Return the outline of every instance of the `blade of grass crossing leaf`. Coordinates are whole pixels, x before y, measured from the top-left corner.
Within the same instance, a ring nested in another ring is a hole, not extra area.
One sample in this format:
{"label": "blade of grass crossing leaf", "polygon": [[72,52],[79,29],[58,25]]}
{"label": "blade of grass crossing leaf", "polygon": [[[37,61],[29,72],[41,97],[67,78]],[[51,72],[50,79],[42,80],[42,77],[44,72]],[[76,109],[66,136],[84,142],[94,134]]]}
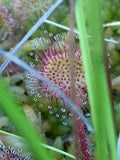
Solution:
{"label": "blade of grass crossing leaf", "polygon": [[[100,159],[100,155],[103,154],[105,160],[107,157],[107,138],[105,121],[106,121],[104,113],[106,113],[104,109],[105,109],[106,105],[110,105],[109,97],[108,96],[107,98],[108,92],[106,96],[106,91],[108,91],[107,85],[104,80],[105,80],[104,74],[105,74],[104,66],[103,53],[102,42],[102,38],[101,33],[102,35],[101,29],[101,25],[100,20],[98,14],[99,14],[99,10],[96,9],[99,9],[95,6],[98,6],[98,1],[94,2],[92,5],[86,1],[86,10],[88,17],[89,30],[92,37],[91,43],[92,51],[91,56],[92,54],[92,59],[94,71],[94,82],[95,88],[94,92],[95,100],[94,98],[95,107],[94,105],[96,111],[94,116],[96,117],[95,121],[96,125],[97,141],[97,155],[98,159]],[[103,148],[103,152],[100,151],[101,146]],[[93,107],[92,105],[91,108]]]}
{"label": "blade of grass crossing leaf", "polygon": [[[85,19],[83,13],[83,6],[82,1],[78,0],[76,6],[76,18],[79,31],[81,33],[80,38],[82,52],[83,60],[85,71],[86,79],[87,83],[88,93],[89,96],[91,109],[93,121],[95,128],[95,130],[97,134],[97,154],[99,158],[103,160],[106,159],[106,151],[104,147],[105,145],[106,147],[106,141],[104,139],[105,132],[103,131],[102,127],[99,122],[100,121],[96,121],[96,120],[98,117],[96,113],[95,103],[94,99],[95,93],[94,94],[95,88],[94,81],[93,68],[91,59],[89,46],[88,42],[86,29],[85,26]],[[103,141],[102,142],[102,143],[99,142]],[[101,133],[100,131],[101,129]]]}
{"label": "blade of grass crossing leaf", "polygon": [[[89,73],[91,74],[90,70],[86,70],[87,67],[85,67],[85,70],[87,77],[90,81],[92,80],[94,81],[94,85],[93,90],[94,91],[93,95],[91,95],[92,93],[89,86],[90,83],[87,80],[88,87],[88,91],[90,99],[91,108],[93,121],[95,128],[97,136],[97,157],[100,159],[106,159],[106,154],[105,154],[107,147],[107,137],[109,141],[108,143],[110,146],[111,156],[115,159],[117,159],[116,150],[116,145],[114,129],[112,114],[110,106],[111,106],[109,99],[109,95],[107,85],[106,79],[104,76],[105,71],[104,68],[102,53],[103,53],[101,33],[100,22],[98,13],[99,11],[99,6],[97,1],[93,3],[92,4],[89,0],[86,4],[87,4],[88,17],[88,19],[91,14],[91,19],[88,20],[90,24],[93,23],[92,27],[91,25],[92,30],[91,34],[93,38],[91,39],[93,40],[92,45],[93,50],[92,51],[92,57],[94,77],[93,76],[91,80]],[[83,15],[81,18],[82,12],[82,3],[77,1],[76,14],[78,26],[82,34],[81,37],[81,45],[83,45],[82,41],[86,41],[84,39],[87,37],[82,37],[84,31],[82,26],[85,24]],[[85,65],[89,66],[89,62],[87,59],[90,57],[84,57],[85,52],[88,56],[88,51],[87,53],[85,48],[85,51],[83,46],[83,60],[86,61]],[[108,135],[108,131],[109,133],[111,130],[112,134],[114,140],[111,141],[110,138],[111,134]],[[102,152],[101,153],[102,147],[104,152]],[[86,48],[86,44],[84,44],[85,46]],[[107,113],[107,117],[106,119],[106,115]],[[85,33],[84,36],[86,36]],[[94,103],[94,104],[91,103],[95,102]]]}
{"label": "blade of grass crossing leaf", "polygon": [[[86,4],[88,13],[88,17],[90,28],[91,33],[92,37],[92,49],[93,47],[92,57],[94,69],[94,74],[96,86],[96,94],[98,94],[100,95],[96,97],[96,101],[98,102],[99,106],[97,106],[98,110],[98,113],[102,113],[104,117],[103,121],[99,120],[101,122],[101,126],[103,124],[105,124],[104,128],[103,128],[106,132],[106,138],[108,141],[109,148],[112,159],[117,159],[116,140],[114,126],[111,107],[112,108],[109,94],[107,81],[105,75],[104,55],[103,57],[104,50],[103,45],[102,26],[100,14],[101,5],[101,3],[103,7],[102,1],[96,0],[92,3],[88,0],[86,0]],[[112,142],[111,140],[112,138]]]}
{"label": "blade of grass crossing leaf", "polygon": [[[81,27],[78,27],[79,31],[82,31],[82,34],[80,34],[80,38],[81,48],[83,52],[82,55],[84,60],[85,58],[86,60],[87,61],[83,61],[85,70],[86,71],[85,74],[86,75],[90,74],[88,75],[90,76],[86,76],[86,80],[89,85],[88,86],[89,90],[88,88],[88,92],[90,90],[92,93],[92,85],[90,85],[90,83],[94,83],[93,80],[94,82],[93,75],[93,71],[92,64],[90,60],[89,46],[87,36],[86,37],[87,33],[86,31],[84,17],[82,11],[82,7],[80,1],[77,1],[76,6],[76,10],[75,8],[76,14],[77,25]],[[85,50],[86,54],[83,54]],[[88,68],[88,64],[89,66],[89,71]],[[80,4],[80,8],[79,6]]]}
{"label": "blade of grass crossing leaf", "polygon": [[31,126],[26,119],[23,114],[23,113],[20,112],[19,106],[17,106],[15,102],[11,96],[8,92],[8,91],[0,80],[0,104],[4,111],[9,117],[15,125],[19,132],[27,141],[31,149],[34,154],[36,160],[52,160],[52,158],[51,156],[45,148],[40,144],[40,140],[39,136]]}

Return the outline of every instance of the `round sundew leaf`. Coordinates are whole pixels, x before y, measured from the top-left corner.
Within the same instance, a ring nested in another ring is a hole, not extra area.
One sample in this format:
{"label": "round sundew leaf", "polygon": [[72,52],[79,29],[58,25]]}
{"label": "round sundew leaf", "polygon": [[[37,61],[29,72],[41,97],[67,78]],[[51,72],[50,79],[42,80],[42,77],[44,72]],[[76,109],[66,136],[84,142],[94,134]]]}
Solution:
{"label": "round sundew leaf", "polygon": [[[69,48],[67,44],[68,37],[61,38],[59,34],[58,34],[54,36],[51,32],[49,35],[47,31],[45,31],[46,37],[48,37],[47,45],[46,43],[46,39],[42,38],[36,38],[37,44],[34,45],[34,51],[37,53],[32,55],[30,51],[30,55],[36,59],[37,59],[38,64],[34,64],[34,62],[31,62],[32,67],[33,67],[37,70],[47,78],[57,87],[63,91],[69,98],[71,97],[70,74],[70,57]],[[31,91],[33,95],[34,102],[39,107],[41,111],[47,111],[51,116],[55,114],[55,119],[59,119],[62,124],[62,125],[66,126],[68,122],[67,121],[67,116],[69,112],[63,101],[60,105],[63,105],[62,111],[61,108],[58,104],[61,97],[58,97],[54,91],[38,78],[31,74],[29,76],[31,88]],[[76,48],[74,52],[75,58],[75,62],[73,62],[75,67],[75,78],[76,98],[76,102],[80,108],[84,108],[85,104],[86,104],[87,96],[85,96],[86,92],[87,92],[85,79],[82,59],[81,52],[80,48]],[[55,121],[53,117],[51,117],[50,120],[52,122],[52,126]],[[54,110],[55,106],[57,108],[57,112],[55,113],[54,114]],[[41,47],[42,51],[38,49]]]}

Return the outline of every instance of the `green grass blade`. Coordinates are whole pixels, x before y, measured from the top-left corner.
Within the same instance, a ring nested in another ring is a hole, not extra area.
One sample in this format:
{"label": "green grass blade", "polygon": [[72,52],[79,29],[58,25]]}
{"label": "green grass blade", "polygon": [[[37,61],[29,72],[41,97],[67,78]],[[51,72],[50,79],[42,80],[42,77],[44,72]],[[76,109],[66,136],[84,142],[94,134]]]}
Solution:
{"label": "green grass blade", "polygon": [[[82,12],[83,10],[81,1],[77,1],[76,8],[76,20],[77,18],[78,29],[80,33],[81,48],[82,50],[83,60],[85,71],[86,79],[87,81],[88,93],[90,101],[91,110],[93,121],[94,126],[96,131],[97,137],[97,154],[99,158],[100,159],[104,160],[106,157],[106,151],[105,147],[106,145],[106,141],[104,139],[105,133],[100,124],[99,123],[98,125],[99,121],[95,121],[99,118],[98,117],[96,114],[94,99],[95,94],[94,91],[95,90],[94,81],[93,67],[92,65],[89,46],[87,36],[87,32],[85,26],[85,22],[83,12]],[[102,143],[99,142],[103,141],[102,142]],[[101,146],[102,144],[102,148]]]}
{"label": "green grass blade", "polygon": [[[102,2],[96,1],[92,4],[91,4],[89,0],[86,1],[87,7],[87,9],[89,17],[91,34],[93,38],[92,39],[92,43],[93,51],[92,58],[94,66],[94,71],[96,86],[98,86],[97,91],[96,89],[96,94],[99,93],[99,98],[96,99],[99,105],[100,104],[98,108],[101,106],[101,111],[103,115],[104,113],[104,118],[102,122],[101,123],[105,124],[106,135],[107,135],[109,147],[112,159],[117,159],[116,141],[115,134],[114,126],[113,121],[112,112],[111,108],[112,108],[110,99],[109,94],[107,81],[105,76],[104,75],[105,71],[104,62],[104,55],[103,57],[104,49],[102,43],[103,43],[102,30],[102,25],[100,15],[100,7],[101,3],[103,7],[103,5]],[[97,110],[100,111],[99,109]],[[111,140],[112,138],[112,142]]]}
{"label": "green grass blade", "polygon": [[104,59],[103,52],[102,39],[102,35],[100,19],[100,5],[97,0],[92,3],[88,0],[86,2],[87,10],[86,12],[88,16],[88,19],[90,32],[92,36],[91,42],[92,52],[90,57],[90,51],[88,43],[87,38],[85,23],[85,19],[83,13],[83,5],[81,0],[77,0],[76,9],[76,17],[78,28],[81,34],[80,35],[81,47],[83,55],[83,57],[85,72],[87,80],[88,92],[89,96],[92,115],[94,127],[95,127],[96,136],[97,152],[97,159],[100,160],[106,160],[108,156],[107,153],[108,147],[108,143],[112,159],[117,160],[116,140],[115,136],[113,120],[111,108],[111,104],[108,89],[107,81],[105,76]]}
{"label": "green grass blade", "polygon": [[29,146],[34,154],[36,160],[44,159],[45,160],[52,160],[52,158],[50,154],[49,154],[47,149],[46,149],[40,144],[40,140],[39,136],[31,126],[28,122],[24,116],[22,112],[20,112],[19,106],[17,106],[15,102],[11,96],[8,92],[8,91],[1,81],[0,79],[0,104],[4,111],[9,117],[15,125],[19,132],[27,141],[29,145]]}

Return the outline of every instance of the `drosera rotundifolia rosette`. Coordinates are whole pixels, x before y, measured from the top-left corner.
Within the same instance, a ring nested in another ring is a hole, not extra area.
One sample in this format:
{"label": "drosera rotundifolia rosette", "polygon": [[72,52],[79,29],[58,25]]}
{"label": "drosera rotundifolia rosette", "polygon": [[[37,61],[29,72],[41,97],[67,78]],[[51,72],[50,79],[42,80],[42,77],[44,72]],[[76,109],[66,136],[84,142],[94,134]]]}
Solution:
{"label": "drosera rotundifolia rosette", "polygon": [[[66,37],[64,36],[61,38],[59,34],[58,34],[54,36],[51,32],[49,35],[47,31],[44,31],[45,34],[47,38],[47,41],[46,39],[42,37],[38,38],[35,39],[37,45],[33,45],[34,52],[30,52],[30,56],[34,57],[37,63],[31,61],[30,63],[31,67],[35,68],[38,72],[39,73],[43,75],[47,78],[57,87],[62,91],[70,98],[71,98],[71,94],[70,73],[70,58],[69,47],[67,43]],[[38,98],[43,96],[44,97],[43,104],[40,104],[40,107],[43,107],[44,102],[48,99],[50,101],[50,105],[48,106],[49,110],[50,113],[54,113],[53,112],[52,108],[54,107],[53,102],[55,99],[57,104],[60,102],[62,104],[61,111],[63,112],[62,116],[64,125],[68,125],[66,119],[67,115],[72,116],[73,116],[73,112],[68,109],[68,106],[66,106],[64,100],[60,97],[49,87],[48,87],[46,83],[42,81],[34,75],[30,73],[28,73],[28,78],[30,78],[30,82],[31,92],[34,96],[34,101],[37,101]],[[84,72],[82,56],[81,52],[80,47],[76,47],[74,51],[75,60],[74,64],[75,70],[75,81],[76,99],[76,103],[81,112],[82,112],[88,116],[90,115],[88,100],[87,90],[85,78],[85,72]],[[81,119],[77,116],[78,128],[79,136],[79,140],[81,147],[82,156],[84,160],[90,160],[91,158],[86,137],[84,126],[84,124]],[[56,117],[60,117],[59,111],[58,111],[56,115]],[[77,34],[76,39],[79,39],[79,36]],[[59,110],[58,105],[56,110]]]}
{"label": "drosera rotundifolia rosette", "polygon": [[[30,55],[35,57],[36,62],[37,61],[41,63],[37,64],[33,63],[35,62],[30,62],[31,67],[33,67],[40,73],[50,80],[53,84],[65,93],[69,98],[71,97],[70,92],[71,94],[70,73],[70,66],[69,49],[66,41],[66,37],[65,36],[61,39],[59,34],[58,33],[55,37],[51,32],[48,36],[47,30],[43,32],[47,35],[47,44],[46,45],[46,41],[43,37],[39,38],[36,38],[37,45],[34,45],[33,47],[36,53],[36,55],[34,52],[30,52]],[[88,100],[87,91],[85,79],[85,75],[83,67],[82,57],[80,48],[76,49],[75,50],[75,63],[74,61],[75,67],[75,76],[76,98],[76,102],[80,110],[86,111],[85,112],[87,116],[89,111]],[[40,97],[45,95],[47,97],[46,98],[50,99],[50,104],[47,108],[52,109],[52,104],[54,100],[55,99],[61,103],[62,103],[62,108],[60,109],[64,112],[67,111],[64,101],[62,98],[57,96],[55,92],[42,81],[33,75],[29,73],[28,74],[28,78],[30,78],[31,93],[35,95],[34,100],[35,102]],[[56,117],[59,117],[59,113],[57,113]],[[71,111],[68,115],[72,115]],[[42,106],[44,105],[40,104],[42,108]],[[39,48],[38,49],[38,44],[39,44]],[[39,49],[40,47],[42,50]],[[52,112],[52,111],[53,110],[49,111]],[[49,48],[48,46],[49,43]]]}

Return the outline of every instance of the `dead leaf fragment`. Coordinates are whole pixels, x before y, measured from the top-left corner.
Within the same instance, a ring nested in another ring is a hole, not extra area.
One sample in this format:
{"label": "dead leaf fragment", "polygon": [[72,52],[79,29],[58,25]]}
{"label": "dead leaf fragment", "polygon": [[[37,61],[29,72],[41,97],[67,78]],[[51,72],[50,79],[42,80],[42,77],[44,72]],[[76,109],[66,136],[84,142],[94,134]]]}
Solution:
{"label": "dead leaf fragment", "polygon": [[23,110],[28,120],[29,120],[31,124],[34,124],[32,125],[36,127],[39,132],[40,130],[40,123],[41,125],[40,121],[37,116],[35,112],[32,108],[32,107],[27,104],[23,102]]}
{"label": "dead leaf fragment", "polygon": [[0,129],[4,126],[6,126],[9,120],[7,117],[3,116],[1,116],[0,119]]}

